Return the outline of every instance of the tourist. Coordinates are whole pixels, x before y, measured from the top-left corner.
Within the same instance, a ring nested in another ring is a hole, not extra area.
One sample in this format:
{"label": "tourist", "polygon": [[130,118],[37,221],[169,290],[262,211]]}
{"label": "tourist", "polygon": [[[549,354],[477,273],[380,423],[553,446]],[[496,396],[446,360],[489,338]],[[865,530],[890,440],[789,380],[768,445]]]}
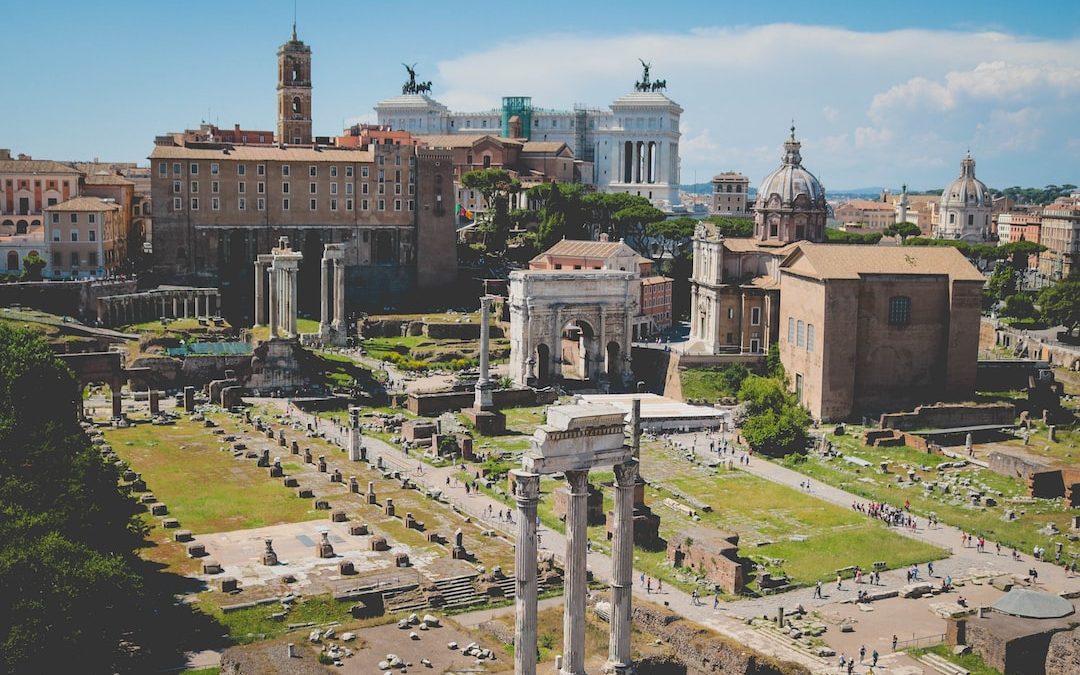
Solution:
{"label": "tourist", "polygon": [[854,667],[854,661],[853,659],[848,661],[847,666],[847,675],[853,675]]}
{"label": "tourist", "polygon": [[896,651],[898,643],[898,638],[896,634],[893,634],[891,642],[892,646],[892,651]]}
{"label": "tourist", "polygon": [[838,591],[843,589],[842,588],[842,576],[839,574],[837,574],[836,581],[836,586]]}
{"label": "tourist", "polygon": [[822,590],[822,584],[820,580],[816,584],[814,593],[813,597],[816,599],[823,599]]}
{"label": "tourist", "polygon": [[933,578],[934,574],[934,568],[933,561],[929,561],[927,564],[928,576]]}
{"label": "tourist", "polygon": [[692,592],[691,598],[693,606],[698,606],[699,602],[699,596],[696,587]]}
{"label": "tourist", "polygon": [[658,594],[662,593],[662,579],[657,578],[657,592]]}
{"label": "tourist", "polygon": [[651,594],[652,590],[652,581],[651,577],[649,577],[646,582],[646,584],[647,594]]}
{"label": "tourist", "polygon": [[716,610],[718,609],[720,600],[718,591],[714,594],[714,598],[713,609]]}
{"label": "tourist", "polygon": [[861,664],[864,660],[866,652],[866,648],[865,645],[861,645],[859,649],[859,661]]}
{"label": "tourist", "polygon": [[847,662],[846,656],[845,654],[841,654],[839,658],[839,665],[841,669],[842,670],[843,670]]}
{"label": "tourist", "polygon": [[879,655],[878,651],[875,649],[872,653],[872,662],[871,666],[876,667],[878,663]]}

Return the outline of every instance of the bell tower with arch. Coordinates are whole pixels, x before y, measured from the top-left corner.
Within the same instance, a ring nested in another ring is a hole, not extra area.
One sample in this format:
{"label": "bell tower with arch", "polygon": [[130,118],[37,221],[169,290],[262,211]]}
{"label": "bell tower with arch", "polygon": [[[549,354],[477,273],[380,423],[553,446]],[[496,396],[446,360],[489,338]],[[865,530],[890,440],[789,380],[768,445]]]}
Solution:
{"label": "bell tower with arch", "polygon": [[277,96],[278,102],[277,143],[304,145],[312,143],[311,91],[311,49],[297,38],[295,22],[291,39],[280,47],[277,52],[278,74]]}

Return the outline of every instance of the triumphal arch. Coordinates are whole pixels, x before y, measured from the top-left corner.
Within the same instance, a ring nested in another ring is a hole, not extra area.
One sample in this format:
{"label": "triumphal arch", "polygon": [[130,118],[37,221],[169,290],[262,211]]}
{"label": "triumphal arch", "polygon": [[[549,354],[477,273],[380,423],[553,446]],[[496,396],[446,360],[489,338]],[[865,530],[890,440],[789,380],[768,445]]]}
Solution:
{"label": "triumphal arch", "polygon": [[606,270],[532,270],[512,272],[510,276],[510,374],[518,386],[544,386],[570,379],[580,380],[598,388],[625,386],[632,382],[630,351],[633,318],[637,312],[640,281],[633,272]]}

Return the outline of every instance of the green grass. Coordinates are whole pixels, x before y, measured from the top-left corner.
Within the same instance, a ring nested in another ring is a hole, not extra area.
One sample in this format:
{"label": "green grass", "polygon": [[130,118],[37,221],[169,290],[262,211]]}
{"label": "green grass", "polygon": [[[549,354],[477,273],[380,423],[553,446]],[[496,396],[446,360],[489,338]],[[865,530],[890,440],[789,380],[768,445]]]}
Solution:
{"label": "green grass", "polygon": [[[955,500],[936,491],[927,497],[921,487],[895,483],[896,475],[904,471],[899,464],[935,466],[950,458],[925,453],[909,448],[873,448],[862,445],[858,428],[849,426],[849,433],[843,437],[829,436],[843,454],[857,456],[871,463],[871,467],[861,468],[840,459],[827,460],[813,456],[802,462],[788,466],[814,479],[856,494],[865,499],[900,505],[909,500],[912,512],[924,518],[934,512],[941,522],[958,527],[972,534],[984,536],[1007,547],[1029,552],[1036,544],[1054,551],[1054,543],[1060,541],[1066,554],[1080,553],[1080,545],[1068,541],[1064,534],[1052,537],[1039,532],[1049,522],[1055,523],[1061,532],[1069,532],[1071,515],[1080,515],[1080,509],[1067,509],[1061,500],[1040,500],[1025,504],[1008,504],[1007,499],[1026,496],[1027,490],[1023,481],[994,473],[974,466],[960,470],[959,475],[985,484],[988,488],[1002,492],[1003,497],[995,497],[1000,505],[993,508],[968,506],[966,498]],[[936,480],[937,473],[916,468],[916,473],[924,480]],[[890,473],[884,476],[877,468],[880,461],[890,461]],[[1003,518],[1005,508],[1013,508],[1017,517],[1009,522]]]}
{"label": "green grass", "polygon": [[954,655],[948,645],[943,644],[928,648],[917,648],[909,650],[909,654],[916,657],[931,653],[941,657],[950,662],[970,671],[971,675],[1003,675],[1000,671],[986,664],[978,654],[972,653],[961,656]]}
{"label": "green grass", "polygon": [[207,668],[188,670],[183,671],[181,675],[220,675],[221,670],[220,667],[211,667]]}
{"label": "green grass", "polygon": [[683,399],[703,399],[711,401],[724,397],[733,396],[734,392],[729,391],[724,385],[723,380],[718,376],[719,368],[686,368],[679,371]]}
{"label": "green grass", "polygon": [[138,425],[123,429],[105,429],[105,436],[118,454],[143,476],[151,492],[169,507],[169,515],[178,519],[182,527],[197,533],[219,532],[315,519],[324,516],[310,509],[311,501],[297,498],[294,491],[282,487],[281,482],[267,478],[265,469],[256,468],[254,461],[236,461],[230,452],[223,452],[218,449],[222,442],[199,424],[184,419],[171,426]]}
{"label": "green grass", "polygon": [[348,600],[338,601],[327,595],[307,597],[296,603],[283,621],[271,620],[270,615],[284,610],[281,604],[270,604],[224,612],[212,602],[202,599],[198,603],[199,608],[225,626],[232,641],[239,644],[244,644],[265,639],[277,638],[288,632],[288,624],[307,623],[321,624],[352,621],[348,609],[355,603]]}

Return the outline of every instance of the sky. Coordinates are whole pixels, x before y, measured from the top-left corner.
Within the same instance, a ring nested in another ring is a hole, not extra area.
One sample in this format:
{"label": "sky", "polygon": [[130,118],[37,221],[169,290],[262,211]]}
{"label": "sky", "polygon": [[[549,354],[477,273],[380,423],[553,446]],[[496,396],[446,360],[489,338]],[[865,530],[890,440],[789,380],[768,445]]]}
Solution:
{"label": "sky", "polygon": [[[504,95],[530,95],[536,107],[567,109],[580,102],[601,108],[631,89],[640,72],[639,57],[651,62],[653,77],[667,80],[669,96],[683,107],[681,150],[682,183],[703,182],[720,171],[739,170],[756,183],[777,165],[793,118],[803,145],[803,163],[831,190],[908,184],[910,189],[940,188],[959,173],[959,162],[969,148],[977,162],[977,175],[994,188],[1080,182],[1080,2],[925,1],[728,2],[588,1],[472,2],[296,0],[298,34],[313,50],[313,116],[316,135],[334,135],[352,121],[374,121],[373,105],[397,93],[406,77],[401,62],[417,63],[418,79],[433,81],[433,97],[457,111],[496,108]],[[196,127],[201,121],[271,130],[275,127],[276,48],[290,37],[294,0],[103,1],[91,2],[0,0],[0,63],[5,65],[4,105],[0,109],[0,146],[38,158],[145,162],[156,134]]]}

